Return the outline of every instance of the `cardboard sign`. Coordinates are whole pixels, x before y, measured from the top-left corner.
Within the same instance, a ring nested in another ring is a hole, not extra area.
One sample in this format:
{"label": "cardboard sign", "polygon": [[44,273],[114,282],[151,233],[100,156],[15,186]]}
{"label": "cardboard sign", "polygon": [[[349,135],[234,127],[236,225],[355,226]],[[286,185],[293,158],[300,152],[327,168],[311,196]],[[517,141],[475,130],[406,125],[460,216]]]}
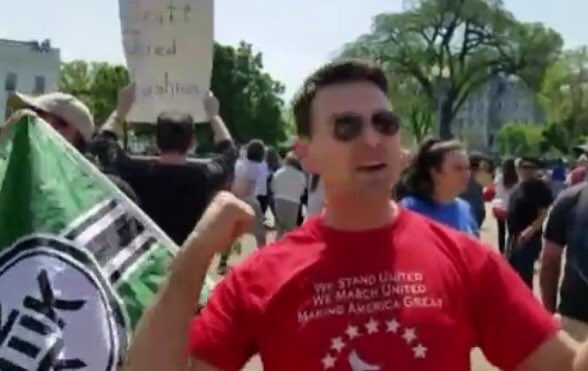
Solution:
{"label": "cardboard sign", "polygon": [[213,0],[119,0],[119,4],[124,51],[130,74],[137,87],[136,100],[127,120],[131,122],[154,123],[158,115],[163,111],[173,110],[191,114],[197,123],[207,120],[201,101],[209,88],[212,70],[213,48]]}

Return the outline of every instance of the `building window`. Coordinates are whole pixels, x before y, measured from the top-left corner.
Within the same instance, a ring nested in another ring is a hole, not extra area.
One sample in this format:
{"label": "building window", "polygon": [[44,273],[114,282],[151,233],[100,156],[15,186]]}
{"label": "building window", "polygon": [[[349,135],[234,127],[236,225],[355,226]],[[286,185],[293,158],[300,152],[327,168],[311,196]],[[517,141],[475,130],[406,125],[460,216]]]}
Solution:
{"label": "building window", "polygon": [[34,91],[32,92],[35,94],[44,94],[45,92],[45,77],[43,76],[36,76],[35,79]]}
{"label": "building window", "polygon": [[17,87],[17,76],[14,72],[10,72],[6,75],[5,80],[5,91],[7,91],[11,92],[16,91]]}

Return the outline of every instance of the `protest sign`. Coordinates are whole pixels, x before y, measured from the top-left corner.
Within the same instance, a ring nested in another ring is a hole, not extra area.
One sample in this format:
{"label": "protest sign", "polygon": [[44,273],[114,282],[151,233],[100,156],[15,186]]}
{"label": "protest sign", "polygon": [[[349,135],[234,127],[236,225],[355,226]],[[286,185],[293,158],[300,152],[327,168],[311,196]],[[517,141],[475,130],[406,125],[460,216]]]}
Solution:
{"label": "protest sign", "polygon": [[[116,371],[128,347],[131,334],[143,311],[152,301],[167,272],[168,265],[178,249],[168,237],[97,169],[47,124],[35,116],[25,115],[6,128],[0,137],[0,370],[52,370],[81,369],[97,371]],[[205,300],[212,286],[207,278],[200,302]]]}
{"label": "protest sign", "polygon": [[127,120],[132,122],[154,123],[159,113],[165,110],[175,110],[191,114],[196,122],[207,121],[201,99],[209,88],[212,69],[213,47],[213,0],[119,0],[119,4],[124,51],[131,77],[137,84],[136,100]]}

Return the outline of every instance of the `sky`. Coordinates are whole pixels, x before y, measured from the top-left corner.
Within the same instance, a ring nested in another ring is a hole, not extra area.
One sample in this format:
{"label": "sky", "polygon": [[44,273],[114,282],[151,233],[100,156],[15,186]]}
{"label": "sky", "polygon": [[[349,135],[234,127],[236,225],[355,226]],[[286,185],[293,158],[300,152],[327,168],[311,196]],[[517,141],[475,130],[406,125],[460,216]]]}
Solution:
{"label": "sky", "polygon": [[[215,38],[219,43],[236,45],[241,39],[253,44],[254,49],[263,53],[265,68],[272,76],[286,85],[286,98],[290,97],[309,73],[334,56],[343,44],[369,31],[373,16],[383,12],[400,11],[402,0],[215,0]],[[54,46],[60,48],[63,62],[77,59],[125,63],[122,50],[118,12],[118,0],[0,0],[0,38],[23,40],[41,40],[49,38]],[[562,33],[568,47],[588,44],[588,0],[504,0],[507,8],[520,20],[542,22]]]}

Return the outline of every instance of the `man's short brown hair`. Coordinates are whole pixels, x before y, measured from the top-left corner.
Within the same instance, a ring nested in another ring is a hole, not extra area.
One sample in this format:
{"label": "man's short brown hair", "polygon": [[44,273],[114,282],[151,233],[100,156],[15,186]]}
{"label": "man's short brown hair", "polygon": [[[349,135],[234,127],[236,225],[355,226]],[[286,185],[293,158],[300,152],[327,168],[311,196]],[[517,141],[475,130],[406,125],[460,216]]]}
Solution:
{"label": "man's short brown hair", "polygon": [[302,137],[310,137],[312,133],[311,122],[311,110],[312,102],[319,89],[331,85],[343,83],[364,81],[374,83],[383,93],[388,94],[388,81],[382,69],[372,62],[361,60],[341,60],[323,66],[306,79],[302,87],[295,97],[292,106],[294,116],[298,135]]}
{"label": "man's short brown hair", "polygon": [[157,119],[156,128],[156,142],[161,152],[175,152],[183,154],[187,153],[191,146],[194,140],[193,125],[193,119],[191,115],[179,112],[171,111],[167,111],[160,114]]}

